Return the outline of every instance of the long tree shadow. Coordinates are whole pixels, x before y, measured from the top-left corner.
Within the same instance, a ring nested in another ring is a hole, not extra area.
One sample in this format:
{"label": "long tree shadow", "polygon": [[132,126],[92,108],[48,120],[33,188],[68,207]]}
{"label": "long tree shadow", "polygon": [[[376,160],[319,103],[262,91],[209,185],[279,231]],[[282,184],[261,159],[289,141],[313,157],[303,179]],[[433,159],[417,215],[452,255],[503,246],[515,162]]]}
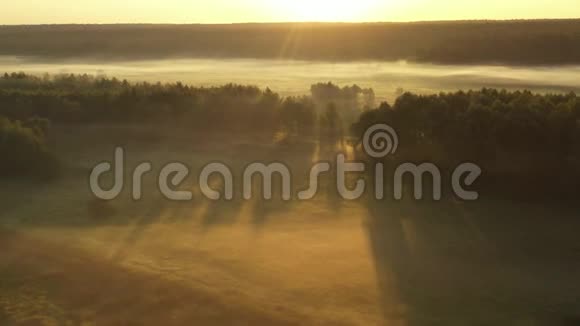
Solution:
{"label": "long tree shadow", "polygon": [[297,203],[296,192],[305,181],[309,174],[312,167],[312,157],[317,155],[316,142],[312,141],[305,141],[299,137],[295,139],[291,139],[288,143],[274,148],[267,153],[265,157],[271,157],[284,164],[289,169],[290,177],[291,200],[287,200],[283,199],[283,178],[275,174],[271,180],[272,198],[267,200],[264,196],[264,186],[262,177],[253,178],[251,183],[253,199],[246,203],[250,206],[251,214],[250,223],[257,229],[262,229],[268,222],[270,217],[283,214],[291,210]]}
{"label": "long tree shadow", "polygon": [[[535,242],[526,238],[540,233],[525,226],[510,226],[506,223],[506,229],[526,233],[516,241],[510,241],[500,225],[487,221],[485,215],[499,208],[482,205],[461,205],[451,200],[442,202],[418,202],[410,200],[399,202],[380,202],[373,199],[367,202],[368,212],[367,230],[382,295],[385,321],[404,318],[407,325],[558,325],[574,314],[579,305],[573,303],[574,298],[580,298],[580,291],[569,297],[564,283],[553,280],[540,266],[545,261],[513,247],[524,248],[524,241]],[[559,274],[571,281],[568,271],[560,269]],[[394,298],[401,303],[402,307],[393,303]]]}
{"label": "long tree shadow", "polygon": [[240,198],[235,200],[223,200],[209,201],[207,209],[202,219],[202,223],[203,227],[207,229],[213,227],[220,225],[230,225],[235,223],[238,216],[239,211],[243,204],[243,202]]}
{"label": "long tree shadow", "polygon": [[[339,194],[337,188],[336,159],[339,154],[347,154],[347,147],[343,137],[339,134],[321,132],[319,135],[319,152],[320,160],[331,162],[331,171],[319,180],[319,185],[322,193],[328,205],[334,212],[338,216],[343,203],[343,200]],[[347,156],[347,160],[352,160],[355,158]],[[346,179],[352,179],[352,175],[348,175]]]}
{"label": "long tree shadow", "polygon": [[[476,235],[451,202],[418,202],[408,199],[401,202],[378,202],[373,200],[368,203],[369,211],[368,232],[373,253],[380,287],[385,301],[384,305],[385,319],[399,318],[402,311],[408,325],[447,325],[502,324],[511,318],[503,314],[504,307],[501,302],[502,292],[499,287],[505,279],[498,278],[497,271],[502,269],[501,264],[487,247],[478,242]],[[404,308],[393,311],[391,302],[393,297],[401,301]]]}
{"label": "long tree shadow", "polygon": [[385,321],[395,320],[401,318],[399,309],[394,306],[392,302],[400,299],[404,304],[409,305],[409,299],[405,290],[405,284],[412,280],[412,274],[414,270],[411,266],[414,262],[410,254],[410,247],[406,239],[401,217],[405,212],[396,212],[392,209],[388,209],[381,203],[374,201],[367,202],[369,213],[369,218],[367,222],[367,228],[371,249],[374,259],[376,271],[383,302],[383,311],[385,315]]}
{"label": "long tree shadow", "polygon": [[0,300],[0,322],[4,325],[42,325],[46,324],[65,325],[97,324],[112,325],[297,325],[300,316],[288,311],[286,315],[270,312],[241,301],[236,304],[229,303],[215,293],[200,287],[192,286],[184,280],[170,280],[149,273],[126,269],[111,261],[102,259],[81,250],[48,242],[17,232],[0,230],[0,244],[7,253],[0,256]]}
{"label": "long tree shadow", "polygon": [[118,248],[112,256],[111,259],[116,262],[124,259],[131,247],[135,245],[143,235],[149,227],[161,219],[164,211],[168,204],[167,200],[161,199],[148,201],[147,205],[142,205],[145,203],[140,203],[142,208],[134,210],[131,219],[136,220],[132,229],[121,242],[118,246]]}

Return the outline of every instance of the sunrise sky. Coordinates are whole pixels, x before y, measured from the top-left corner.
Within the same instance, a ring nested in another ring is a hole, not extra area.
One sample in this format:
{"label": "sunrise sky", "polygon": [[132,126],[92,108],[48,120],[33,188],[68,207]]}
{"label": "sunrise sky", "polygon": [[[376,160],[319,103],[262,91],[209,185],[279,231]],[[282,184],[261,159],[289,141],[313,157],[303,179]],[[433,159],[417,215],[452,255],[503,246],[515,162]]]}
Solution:
{"label": "sunrise sky", "polygon": [[361,0],[351,1],[329,0],[222,0],[201,1],[193,0],[54,0],[20,0],[5,3],[0,12],[0,24],[43,24],[66,23],[224,23],[257,22],[318,21],[342,21],[346,22],[369,21],[408,21],[431,20],[563,18],[580,18],[580,7],[577,0],[403,0]]}

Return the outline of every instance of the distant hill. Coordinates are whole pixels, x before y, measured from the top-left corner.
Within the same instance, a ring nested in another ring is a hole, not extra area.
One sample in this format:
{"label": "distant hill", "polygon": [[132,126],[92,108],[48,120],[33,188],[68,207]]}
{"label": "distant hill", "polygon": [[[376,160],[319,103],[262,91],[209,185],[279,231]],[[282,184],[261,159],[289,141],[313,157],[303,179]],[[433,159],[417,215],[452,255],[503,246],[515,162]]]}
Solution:
{"label": "distant hill", "polygon": [[27,56],[38,56],[49,59],[82,58],[121,60],[197,57],[210,58],[277,58],[334,61],[371,60],[403,60],[452,64],[491,63],[519,65],[547,65],[580,64],[580,20],[531,20],[527,21],[476,21],[348,24],[322,23],[243,24],[221,25],[64,25],[0,26],[0,55]]}

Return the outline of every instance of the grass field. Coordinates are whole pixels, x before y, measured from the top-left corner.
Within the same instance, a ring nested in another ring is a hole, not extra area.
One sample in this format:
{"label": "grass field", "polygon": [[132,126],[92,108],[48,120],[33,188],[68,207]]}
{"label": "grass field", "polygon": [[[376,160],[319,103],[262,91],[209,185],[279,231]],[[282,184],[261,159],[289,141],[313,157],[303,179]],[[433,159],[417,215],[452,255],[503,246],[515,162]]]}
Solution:
{"label": "grass field", "polygon": [[142,128],[116,127],[55,127],[51,135],[52,147],[66,164],[61,178],[47,185],[9,181],[0,183],[0,324],[47,325],[281,325],[290,324],[339,325],[576,325],[580,323],[580,245],[577,209],[546,203],[520,203],[492,200],[490,195],[475,203],[447,201],[439,203],[348,201],[338,199],[324,179],[321,193],[311,202],[251,201],[212,202],[201,198],[193,175],[185,186],[197,193],[192,202],[177,203],[164,200],[155,188],[155,178],[147,178],[143,201],[133,202],[126,191],[118,200],[96,207],[88,185],[89,168],[104,160],[112,160],[114,145],[125,145],[129,167],[147,159],[157,168],[170,161],[186,161],[193,171],[209,161],[225,161],[238,172],[253,160],[288,162],[293,168],[296,182],[305,184],[311,162],[331,158],[338,149],[335,144],[308,138],[296,139],[282,146],[268,136],[204,135],[186,131],[156,132]]}

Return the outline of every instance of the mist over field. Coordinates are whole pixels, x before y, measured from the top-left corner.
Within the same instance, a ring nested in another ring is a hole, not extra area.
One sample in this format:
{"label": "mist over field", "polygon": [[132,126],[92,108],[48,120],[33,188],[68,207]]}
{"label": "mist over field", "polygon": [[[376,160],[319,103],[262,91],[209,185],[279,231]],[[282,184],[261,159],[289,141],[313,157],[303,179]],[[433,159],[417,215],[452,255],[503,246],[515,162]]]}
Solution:
{"label": "mist over field", "polygon": [[443,91],[478,89],[485,87],[514,90],[525,89],[541,92],[568,92],[579,90],[580,56],[580,20],[464,21],[402,23],[299,23],[188,25],[161,25],[151,24],[0,26],[0,71],[20,71],[36,74],[84,73],[138,81],[182,82],[197,86],[218,86],[230,83],[268,87],[286,96],[307,94],[311,84],[328,81],[343,85],[354,84],[373,88],[379,99],[393,101],[405,91],[427,94]]}
{"label": "mist over field", "polygon": [[378,99],[392,102],[405,91],[423,94],[431,94],[443,91],[478,89],[485,87],[515,90],[520,89],[527,89],[540,92],[556,92],[563,93],[580,90],[580,66],[516,66],[494,65],[445,65],[412,63],[404,61],[396,62],[324,62],[254,59],[192,59],[121,61],[110,62],[98,60],[88,60],[72,59],[56,62],[36,58],[0,57],[0,71],[20,71],[41,76],[46,73],[54,75],[71,73],[113,77],[132,81],[167,82],[182,82],[196,86],[218,86],[230,83],[254,85],[264,88],[268,87],[285,96],[307,95],[312,84],[329,81],[344,85],[356,84],[374,89]]}
{"label": "mist over field", "polygon": [[[580,202],[580,20],[343,23],[196,25],[58,25],[0,26],[0,325],[395,325],[408,326],[452,325],[580,326]],[[266,198],[267,174],[246,180],[246,170],[254,163],[283,165],[291,175],[272,174],[272,198]],[[214,173],[203,182],[202,172],[208,165],[220,163],[232,174]],[[364,171],[342,171],[340,160],[364,166]],[[165,168],[177,165],[186,168],[183,180],[175,182],[182,169],[164,175]],[[354,192],[361,183],[367,186],[359,195],[349,199],[341,185]],[[457,170],[468,165],[479,173],[456,176]],[[325,163],[331,167],[313,179],[316,165]],[[305,200],[299,195],[315,186],[313,197]],[[291,183],[289,199],[284,197],[286,182]],[[185,200],[167,195],[185,192]],[[402,166],[412,169],[396,178]],[[208,196],[208,189],[218,193],[218,199]]]}

